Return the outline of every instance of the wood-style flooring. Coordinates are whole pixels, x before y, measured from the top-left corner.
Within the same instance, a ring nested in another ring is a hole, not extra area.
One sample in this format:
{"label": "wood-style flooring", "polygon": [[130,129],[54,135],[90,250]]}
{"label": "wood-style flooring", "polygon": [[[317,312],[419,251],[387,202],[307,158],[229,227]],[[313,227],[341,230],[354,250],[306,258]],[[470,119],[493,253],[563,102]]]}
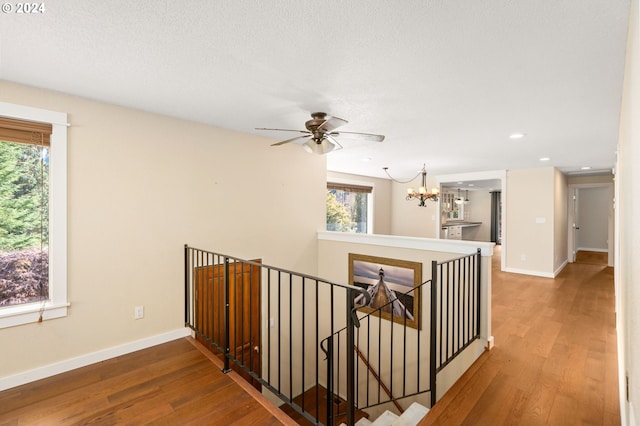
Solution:
{"label": "wood-style flooring", "polygon": [[[496,347],[484,354],[431,410],[420,425],[620,425],[614,305],[613,269],[597,263],[570,263],[556,279],[549,279],[499,272],[499,248],[494,259],[493,278],[493,332]],[[270,405],[254,390],[234,373],[221,374],[219,360],[201,351],[192,339],[181,339],[5,391],[0,393],[0,425],[160,424],[239,425],[272,425],[293,423],[284,413]]]}
{"label": "wood-style flooring", "polygon": [[1,392],[0,397],[0,425],[107,425],[124,424],[133,425],[148,424],[171,425],[296,425],[282,412],[273,406],[234,372],[222,374],[220,361],[200,350],[199,344],[188,337],[122,356]]}
{"label": "wood-style flooring", "polygon": [[613,268],[606,267],[606,256],[604,262],[571,263],[554,279],[542,278],[499,272],[499,250],[493,260],[492,283],[492,323],[495,346],[491,351],[485,352],[431,410],[419,425],[620,425],[614,299]]}

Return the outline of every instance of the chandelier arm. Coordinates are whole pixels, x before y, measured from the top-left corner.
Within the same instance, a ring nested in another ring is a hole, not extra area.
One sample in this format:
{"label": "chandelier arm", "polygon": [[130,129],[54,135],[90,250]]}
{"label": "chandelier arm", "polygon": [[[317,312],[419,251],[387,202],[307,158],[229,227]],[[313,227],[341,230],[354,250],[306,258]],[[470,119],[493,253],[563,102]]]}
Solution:
{"label": "chandelier arm", "polygon": [[410,180],[405,181],[401,181],[393,178],[389,173],[388,171],[388,167],[383,167],[383,169],[389,178],[396,183],[405,184],[409,183],[413,181],[422,174],[423,171],[421,170],[415,177],[410,179]]}

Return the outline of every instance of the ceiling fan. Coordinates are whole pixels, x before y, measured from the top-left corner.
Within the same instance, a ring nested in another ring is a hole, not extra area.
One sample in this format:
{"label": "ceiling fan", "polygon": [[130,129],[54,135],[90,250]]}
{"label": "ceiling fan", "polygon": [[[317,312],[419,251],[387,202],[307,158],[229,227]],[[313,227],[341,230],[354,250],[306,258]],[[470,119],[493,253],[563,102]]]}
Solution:
{"label": "ceiling fan", "polygon": [[374,134],[353,132],[339,132],[334,130],[349,122],[345,120],[337,117],[331,117],[323,112],[315,112],[311,114],[311,119],[305,122],[306,130],[299,130],[268,128],[256,128],[256,130],[283,131],[303,133],[299,136],[272,144],[271,146],[278,146],[290,143],[304,144],[304,147],[308,152],[318,154],[324,154],[334,150],[343,148],[338,141],[337,138],[352,139],[357,139],[375,142],[382,142],[386,136]]}

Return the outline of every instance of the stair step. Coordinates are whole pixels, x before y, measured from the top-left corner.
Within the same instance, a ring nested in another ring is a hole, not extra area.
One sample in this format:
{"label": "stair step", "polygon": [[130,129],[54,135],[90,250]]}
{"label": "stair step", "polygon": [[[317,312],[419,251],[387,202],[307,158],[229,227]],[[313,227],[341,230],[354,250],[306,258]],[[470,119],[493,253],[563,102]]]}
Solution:
{"label": "stair step", "polygon": [[414,401],[410,406],[400,417],[392,426],[415,426],[424,418],[430,409]]}
{"label": "stair step", "polygon": [[372,424],[374,426],[392,426],[400,417],[397,415],[387,410],[378,417]]}
{"label": "stair step", "polygon": [[[325,388],[320,385],[309,389],[303,394],[296,397],[292,400],[299,406],[304,406],[305,411],[312,416],[316,418],[319,423],[326,424],[326,396],[327,392]],[[346,415],[340,413],[345,412],[345,401],[334,395],[334,412],[336,416],[334,419],[336,425],[346,421]],[[284,404],[279,408],[300,425],[304,426],[311,425],[309,421],[288,405]],[[356,409],[355,416],[356,421],[369,415],[362,411]],[[315,408],[316,401],[317,399],[320,406],[317,413]]]}

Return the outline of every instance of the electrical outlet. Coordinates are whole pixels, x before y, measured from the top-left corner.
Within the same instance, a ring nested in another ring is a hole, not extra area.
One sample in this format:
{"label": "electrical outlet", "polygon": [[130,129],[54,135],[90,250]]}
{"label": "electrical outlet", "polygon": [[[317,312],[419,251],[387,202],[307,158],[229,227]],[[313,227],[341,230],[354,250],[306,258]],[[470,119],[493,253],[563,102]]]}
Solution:
{"label": "electrical outlet", "polygon": [[520,259],[522,261],[526,261],[527,257],[526,259],[526,254],[521,254]]}
{"label": "electrical outlet", "polygon": [[134,319],[142,319],[144,316],[144,307],[142,306],[136,306],[134,309]]}

